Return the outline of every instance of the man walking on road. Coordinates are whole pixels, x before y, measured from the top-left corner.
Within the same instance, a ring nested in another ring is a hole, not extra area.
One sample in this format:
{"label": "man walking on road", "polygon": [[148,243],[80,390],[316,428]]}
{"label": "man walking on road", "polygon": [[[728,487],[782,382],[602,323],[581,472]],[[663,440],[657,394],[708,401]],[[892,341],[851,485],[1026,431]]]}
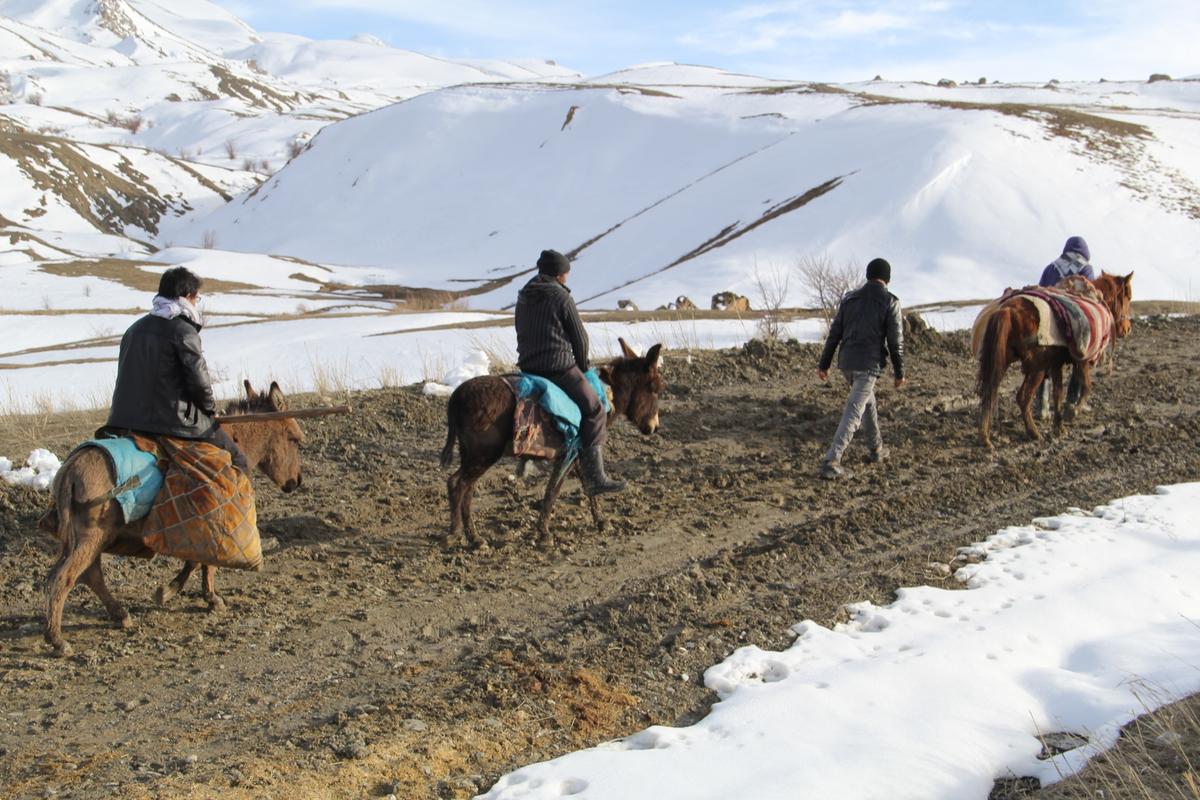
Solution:
{"label": "man walking on road", "polygon": [[820,477],[831,480],[847,475],[841,464],[841,457],[861,424],[869,440],[870,460],[876,464],[888,458],[879,427],[874,386],[891,356],[895,385],[898,390],[906,383],[903,365],[903,335],[899,299],[887,290],[891,275],[890,263],[878,257],[867,265],[865,285],[847,294],[842,300],[829,332],[817,369],[819,379],[826,382],[835,350],[838,350],[838,366],[850,385],[850,393],[832,443],[821,463]]}

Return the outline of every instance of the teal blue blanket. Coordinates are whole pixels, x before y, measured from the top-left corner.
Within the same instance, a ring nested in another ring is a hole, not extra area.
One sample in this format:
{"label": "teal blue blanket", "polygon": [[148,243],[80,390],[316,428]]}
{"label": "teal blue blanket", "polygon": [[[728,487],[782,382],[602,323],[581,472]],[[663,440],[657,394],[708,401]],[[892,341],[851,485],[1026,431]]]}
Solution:
{"label": "teal blue blanket", "polygon": [[[519,373],[515,388],[518,398],[537,398],[540,407],[554,419],[557,428],[564,438],[564,445],[569,452],[574,453],[579,448],[579,431],[582,415],[580,408],[556,385],[547,379],[526,373]],[[596,369],[592,368],[584,374],[601,400],[606,412],[610,412],[612,408],[605,386],[600,379]]]}
{"label": "teal blue blanket", "polygon": [[163,476],[156,466],[155,456],[138,449],[132,440],[127,438],[106,438],[89,440],[79,445],[76,450],[91,446],[98,447],[106,453],[113,468],[116,486],[120,486],[136,476],[139,482],[137,486],[131,487],[115,497],[122,510],[126,523],[134,522],[147,516],[163,483]]}

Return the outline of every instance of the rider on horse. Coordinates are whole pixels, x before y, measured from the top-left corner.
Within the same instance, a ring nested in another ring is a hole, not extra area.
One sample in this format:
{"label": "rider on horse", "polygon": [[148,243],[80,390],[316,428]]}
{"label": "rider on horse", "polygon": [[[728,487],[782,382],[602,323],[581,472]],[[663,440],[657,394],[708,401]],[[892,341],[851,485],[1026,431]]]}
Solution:
{"label": "rider on horse", "polygon": [[184,267],[173,267],[162,274],[151,312],[131,325],[122,338],[119,353],[117,377],[106,427],[114,432],[127,431],[205,441],[230,452],[234,466],[246,473],[250,472],[246,459],[236,443],[215,421],[215,399],[199,336],[203,324],[197,306],[202,279]]}
{"label": "rider on horse", "polygon": [[566,283],[571,266],[569,260],[556,250],[544,250],[537,261],[538,274],[520,290],[515,312],[518,359],[518,366],[521,371],[545,378],[559,387],[579,406],[582,416],[580,427],[581,460],[584,488],[589,496],[624,490],[624,482],[611,480],[605,473],[601,447],[606,437],[607,416],[603,404],[584,374],[589,368],[589,346],[588,337]]}
{"label": "rider on horse", "polygon": [[[1094,274],[1090,259],[1090,249],[1082,236],[1071,236],[1066,241],[1062,253],[1057,259],[1046,266],[1039,280],[1039,287],[1053,287],[1068,277],[1079,275],[1089,280],[1094,280]],[[1049,415],[1049,403],[1045,382],[1039,385],[1034,405],[1036,419],[1042,419]],[[1072,370],[1072,378],[1068,383],[1067,398],[1068,404],[1074,405],[1079,398],[1080,388]]]}

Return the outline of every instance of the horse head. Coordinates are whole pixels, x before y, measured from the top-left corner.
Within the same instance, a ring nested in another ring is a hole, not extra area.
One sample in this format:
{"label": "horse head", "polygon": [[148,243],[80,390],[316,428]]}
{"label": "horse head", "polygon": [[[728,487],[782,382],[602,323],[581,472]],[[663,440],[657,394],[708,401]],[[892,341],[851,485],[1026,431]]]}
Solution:
{"label": "horse head", "polygon": [[618,340],[624,355],[613,360],[610,364],[599,368],[600,378],[612,388],[613,398],[613,413],[622,413],[645,435],[653,434],[659,428],[658,396],[665,385],[660,373],[661,344],[656,344],[649,349],[645,356],[639,356],[622,338]]}
{"label": "horse head", "polygon": [[[289,493],[299,488],[302,482],[300,450],[305,435],[298,424],[293,418],[228,426],[230,434],[242,449],[252,467],[256,466],[284,492]],[[278,412],[287,410],[287,401],[277,383],[273,381],[266,395],[258,394],[247,379],[244,383],[246,399],[235,404],[226,413]]]}
{"label": "horse head", "polygon": [[1104,297],[1104,301],[1113,315],[1116,337],[1122,338],[1128,335],[1131,329],[1131,303],[1132,295],[1131,286],[1133,271],[1125,276],[1114,275],[1103,271],[1101,275],[1094,283]]}

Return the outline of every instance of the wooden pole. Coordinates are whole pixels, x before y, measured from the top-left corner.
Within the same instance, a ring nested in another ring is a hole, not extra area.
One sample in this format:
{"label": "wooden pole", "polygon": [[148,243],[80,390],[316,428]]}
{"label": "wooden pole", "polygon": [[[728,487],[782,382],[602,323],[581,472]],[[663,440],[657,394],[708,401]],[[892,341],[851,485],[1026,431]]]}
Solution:
{"label": "wooden pole", "polygon": [[216,421],[223,425],[261,422],[288,419],[311,418],[339,414],[352,413],[352,408],[346,404],[341,406],[325,407],[279,411],[228,415],[215,417]]}

